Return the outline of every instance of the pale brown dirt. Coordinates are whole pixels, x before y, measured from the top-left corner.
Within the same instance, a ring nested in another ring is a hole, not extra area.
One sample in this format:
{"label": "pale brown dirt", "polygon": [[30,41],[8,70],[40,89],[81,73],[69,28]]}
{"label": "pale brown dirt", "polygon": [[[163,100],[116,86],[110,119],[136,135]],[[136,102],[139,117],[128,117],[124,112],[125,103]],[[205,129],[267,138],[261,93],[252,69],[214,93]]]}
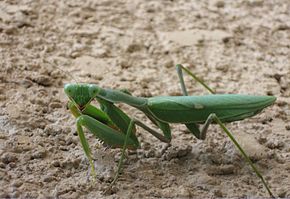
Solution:
{"label": "pale brown dirt", "polygon": [[[219,93],[235,93],[265,95],[273,95],[277,97],[276,103],[255,117],[227,125],[249,154],[268,182],[274,194],[280,197],[290,197],[290,65],[290,0],[268,1],[254,0],[222,1],[148,1],[102,0],[56,1],[0,0],[0,184],[0,198],[7,198],[80,198],[156,198],[219,197],[268,197],[267,192],[231,142],[217,126],[210,127],[207,138],[204,142],[195,138],[181,125],[172,125],[173,137],[171,146],[162,143],[138,127],[138,136],[142,147],[135,152],[130,152],[119,180],[109,193],[102,192],[107,188],[116,168],[120,153],[118,149],[104,149],[91,134],[87,133],[88,138],[93,149],[98,174],[97,181],[88,180],[88,162],[82,150],[76,133],[75,120],[66,108],[67,98],[62,91],[65,83],[78,81],[98,84],[103,87],[116,88],[127,88],[133,95],[147,97],[161,95],[181,95],[175,64],[182,63],[204,80]],[[208,93],[186,75],[186,83],[191,94],[202,95]],[[129,114],[149,123],[143,114],[128,106],[119,106]]]}

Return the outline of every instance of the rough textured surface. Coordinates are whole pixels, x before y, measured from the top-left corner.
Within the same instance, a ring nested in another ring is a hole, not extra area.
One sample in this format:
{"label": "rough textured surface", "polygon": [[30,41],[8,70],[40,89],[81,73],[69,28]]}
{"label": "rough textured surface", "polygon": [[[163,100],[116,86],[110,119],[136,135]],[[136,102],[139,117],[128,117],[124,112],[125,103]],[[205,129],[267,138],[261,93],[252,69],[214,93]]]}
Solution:
{"label": "rough textured surface", "polygon": [[[177,95],[181,94],[174,65],[178,63],[184,64],[219,93],[240,93],[245,94],[274,95],[278,98],[275,104],[253,118],[227,125],[239,140],[269,183],[276,196],[290,197],[290,115],[289,107],[290,101],[290,4],[288,0],[274,1],[248,0],[226,1],[221,0],[203,1],[155,1],[95,0],[55,1],[5,0],[0,2],[0,169],[0,197],[44,198],[49,197],[72,198],[122,198],[221,197],[268,196],[260,181],[241,157],[233,145],[217,126],[210,127],[207,139],[203,141],[197,140],[180,125],[174,125],[172,146],[168,146],[155,139],[142,129],[138,129],[138,135],[142,144],[142,148],[130,153],[126,162],[123,175],[108,194],[103,193],[113,176],[120,153],[118,149],[93,148],[99,178],[96,182],[88,181],[87,173],[89,166],[81,147],[76,133],[75,120],[66,109],[67,99],[63,92],[64,83],[77,81],[95,83],[105,87],[116,88],[126,88],[136,96]],[[206,91],[186,76],[185,80],[190,92],[197,95],[205,95]],[[127,106],[119,105],[129,114],[145,121],[145,117],[139,112]],[[91,146],[99,146],[98,142],[88,133]]]}

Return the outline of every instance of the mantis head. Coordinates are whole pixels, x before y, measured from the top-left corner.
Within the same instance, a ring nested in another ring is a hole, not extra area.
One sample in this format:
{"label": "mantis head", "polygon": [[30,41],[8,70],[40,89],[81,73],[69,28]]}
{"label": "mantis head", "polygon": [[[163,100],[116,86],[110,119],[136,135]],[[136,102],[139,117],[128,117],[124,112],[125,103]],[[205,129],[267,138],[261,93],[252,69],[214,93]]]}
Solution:
{"label": "mantis head", "polygon": [[64,90],[66,94],[69,98],[76,106],[80,111],[84,110],[84,109],[86,106],[88,104],[96,97],[100,90],[101,89],[97,86],[92,84],[71,84],[71,83],[65,85]]}

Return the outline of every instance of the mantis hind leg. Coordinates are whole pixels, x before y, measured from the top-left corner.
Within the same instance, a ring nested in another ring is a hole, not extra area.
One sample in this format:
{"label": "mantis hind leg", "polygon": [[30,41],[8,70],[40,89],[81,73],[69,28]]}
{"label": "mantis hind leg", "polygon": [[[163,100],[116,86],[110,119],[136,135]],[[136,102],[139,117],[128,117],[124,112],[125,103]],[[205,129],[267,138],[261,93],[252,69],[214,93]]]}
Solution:
{"label": "mantis hind leg", "polygon": [[184,96],[188,96],[188,94],[184,81],[184,79],[182,71],[183,70],[195,80],[208,90],[210,93],[214,94],[215,92],[206,84],[199,78],[195,75],[182,65],[177,63],[176,68],[178,75],[181,85],[181,88]]}
{"label": "mantis hind leg", "polygon": [[[188,94],[184,81],[183,73],[182,70],[183,70],[188,74],[195,80],[198,82],[207,89],[210,93],[214,94],[214,91],[199,78],[192,73],[182,65],[181,64],[177,64],[176,67],[177,72],[180,82],[182,91],[184,96],[188,96]],[[209,125],[212,121],[211,117],[209,117],[205,123],[205,124],[200,132],[198,124],[194,123],[189,123],[185,124],[185,125],[190,132],[193,133],[196,138],[204,140],[206,137],[206,133]]]}
{"label": "mantis hind leg", "polygon": [[203,126],[201,130],[200,130],[198,125],[195,123],[191,123],[185,124],[189,131],[193,133],[194,134],[196,138],[203,140],[206,138],[206,135],[209,125],[212,123],[213,119],[212,113],[207,119]]}
{"label": "mantis hind leg", "polygon": [[231,132],[230,132],[216,115],[216,114],[213,113],[209,115],[201,131],[200,132],[201,139],[205,139],[205,136],[209,126],[212,122],[214,122],[220,126],[230,139],[238,149],[244,158],[248,163],[255,173],[260,179],[262,182],[262,183],[268,192],[270,196],[274,198],[274,197],[267,184],[263,177],[260,173],[259,171],[248,156],[240,145],[233,136]]}

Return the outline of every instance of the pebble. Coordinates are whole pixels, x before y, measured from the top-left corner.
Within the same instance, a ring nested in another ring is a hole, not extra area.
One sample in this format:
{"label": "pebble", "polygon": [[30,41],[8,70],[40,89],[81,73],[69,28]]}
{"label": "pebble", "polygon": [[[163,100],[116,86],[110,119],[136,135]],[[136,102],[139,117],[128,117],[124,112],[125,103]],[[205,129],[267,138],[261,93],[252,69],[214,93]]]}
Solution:
{"label": "pebble", "polygon": [[33,84],[33,82],[32,81],[28,79],[25,79],[21,81],[21,85],[25,87],[26,88],[28,88],[32,86]]}
{"label": "pebble", "polygon": [[46,151],[41,149],[42,150],[39,150],[33,153],[31,156],[32,159],[41,159],[45,158],[46,154]]}
{"label": "pebble", "polygon": [[43,182],[51,182],[57,179],[53,176],[49,174],[45,175],[43,178]]}
{"label": "pebble", "polygon": [[[4,168],[3,169],[5,168],[5,164],[4,163],[0,163],[0,168]],[[0,179],[1,181],[1,176]]]}
{"label": "pebble", "polygon": [[280,149],[284,148],[285,144],[284,142],[277,140],[269,140],[266,145],[268,148],[273,149]]}
{"label": "pebble", "polygon": [[119,63],[122,69],[126,69],[132,66],[132,64],[129,59],[124,59],[124,58],[120,60]]}
{"label": "pebble", "polygon": [[166,152],[162,157],[166,160],[170,160],[174,158],[181,158],[183,157],[188,155],[186,154],[188,154],[192,151],[192,147],[189,145],[185,145],[187,146],[172,147],[168,148]]}
{"label": "pebble", "polygon": [[44,128],[44,132],[48,137],[50,135],[55,136],[60,132],[61,132],[59,127],[56,125],[46,125],[45,130]]}
{"label": "pebble", "polygon": [[235,173],[236,167],[233,165],[223,165],[219,166],[209,166],[207,172],[210,175],[230,175]]}
{"label": "pebble", "polygon": [[8,164],[12,162],[16,162],[18,159],[15,154],[8,152],[6,153],[5,153],[1,156],[1,160],[4,164]]}
{"label": "pebble", "polygon": [[16,190],[11,193],[13,194],[10,194],[10,197],[13,198],[19,198],[20,196],[20,192]]}
{"label": "pebble", "polygon": [[33,80],[31,81],[33,81],[39,84],[39,85],[46,86],[50,86],[52,85],[51,78],[49,76],[43,75],[39,75],[35,77],[30,78]]}
{"label": "pebble", "polygon": [[223,194],[221,190],[217,189],[216,188],[213,192],[215,197],[219,198],[223,198]]}
{"label": "pebble", "polygon": [[102,190],[104,195],[109,196],[107,195],[112,195],[118,192],[118,188],[115,186],[111,186],[113,187],[104,187]]}
{"label": "pebble", "polygon": [[173,60],[169,59],[167,60],[163,63],[164,67],[169,68],[170,68],[174,67],[174,63]]}
{"label": "pebble", "polygon": [[219,8],[223,8],[225,6],[225,2],[223,1],[217,1],[215,4],[216,7]]}
{"label": "pebble", "polygon": [[63,106],[63,104],[56,102],[51,102],[49,105],[49,107],[53,109],[58,108],[62,108]]}
{"label": "pebble", "polygon": [[9,168],[12,168],[10,169],[15,168],[16,168],[16,163],[14,162],[12,162],[8,164]]}
{"label": "pebble", "polygon": [[134,43],[130,44],[126,47],[126,52],[131,53],[138,51],[142,49],[142,46],[138,44]]}
{"label": "pebble", "polygon": [[50,163],[55,167],[60,167],[60,162],[58,160],[54,160]]}
{"label": "pebble", "polygon": [[78,168],[80,164],[81,160],[82,159],[77,158],[79,159],[70,160],[72,159],[67,159],[63,161],[60,163],[60,167],[70,169],[74,168]]}
{"label": "pebble", "polygon": [[17,179],[18,180],[14,180],[12,183],[12,186],[17,187],[17,188],[21,186],[22,186],[23,182],[21,180]]}
{"label": "pebble", "polygon": [[287,193],[288,192],[284,189],[286,188],[280,188],[277,190],[277,194],[279,198],[285,198]]}

